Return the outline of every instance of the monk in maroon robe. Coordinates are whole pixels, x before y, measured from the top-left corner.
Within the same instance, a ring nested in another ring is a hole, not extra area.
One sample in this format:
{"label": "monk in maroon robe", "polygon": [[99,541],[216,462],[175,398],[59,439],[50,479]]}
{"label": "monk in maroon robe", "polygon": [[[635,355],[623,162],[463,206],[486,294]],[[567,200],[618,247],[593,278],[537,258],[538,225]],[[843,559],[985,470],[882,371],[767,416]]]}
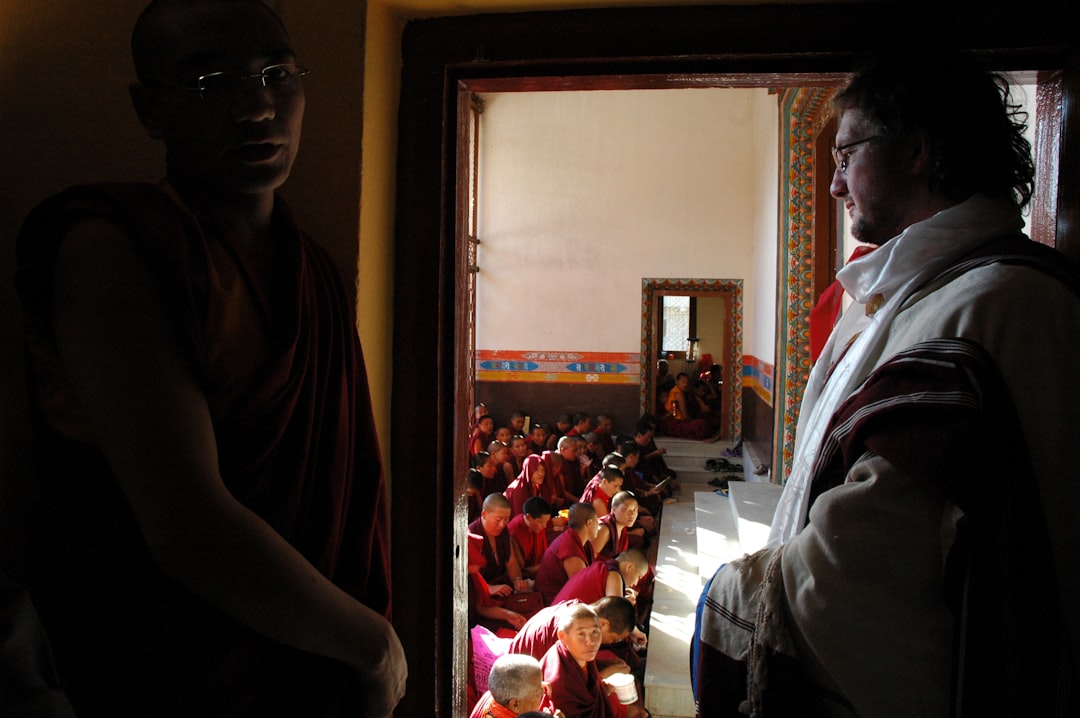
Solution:
{"label": "monk in maroon robe", "polygon": [[42,502],[33,524],[30,590],[51,643],[68,698],[78,715],[388,715],[404,692],[405,658],[386,616],[390,603],[387,527],[383,477],[354,314],[333,260],[300,231],[275,190],[287,180],[297,148],[304,109],[303,75],[280,19],[264,3],[247,0],[185,3],[157,0],[139,18],[131,41],[138,81],[130,90],[144,128],[166,144],[168,181],[157,183],[75,187],[39,206],[27,219],[17,242],[18,286],[27,324],[29,393]]}

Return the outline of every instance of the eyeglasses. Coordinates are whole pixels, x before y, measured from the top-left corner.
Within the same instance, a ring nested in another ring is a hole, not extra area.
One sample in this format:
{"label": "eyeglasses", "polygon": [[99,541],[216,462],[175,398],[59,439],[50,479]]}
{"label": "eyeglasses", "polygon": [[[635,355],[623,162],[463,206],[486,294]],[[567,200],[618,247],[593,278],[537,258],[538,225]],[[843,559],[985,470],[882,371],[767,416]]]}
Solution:
{"label": "eyeglasses", "polygon": [[257,73],[247,73],[236,71],[226,71],[210,73],[198,76],[193,82],[188,84],[172,82],[154,78],[158,82],[191,92],[197,92],[201,100],[210,100],[234,97],[240,93],[245,82],[258,79],[262,87],[269,88],[279,94],[289,94],[301,89],[301,79],[311,73],[310,69],[291,63],[269,65]]}
{"label": "eyeglasses", "polygon": [[850,150],[855,147],[881,138],[885,135],[878,134],[838,146],[834,146],[831,151],[835,163],[841,174],[846,174],[848,167],[848,158],[851,154]]}

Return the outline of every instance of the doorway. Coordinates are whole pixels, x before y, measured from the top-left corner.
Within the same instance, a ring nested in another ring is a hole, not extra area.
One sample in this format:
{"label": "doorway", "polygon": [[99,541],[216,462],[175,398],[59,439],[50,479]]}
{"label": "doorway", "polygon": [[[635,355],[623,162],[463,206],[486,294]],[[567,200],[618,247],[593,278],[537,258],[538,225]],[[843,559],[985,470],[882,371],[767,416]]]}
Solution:
{"label": "doorway", "polygon": [[[903,46],[915,34],[953,46],[992,52],[999,67],[1058,71],[1062,117],[1055,139],[1080,137],[1076,39],[1067,23],[1049,21],[1036,12],[1018,14],[1006,27],[988,12],[980,16],[937,7],[932,24],[909,4],[853,4],[632,8],[440,18],[409,23],[402,42],[404,61],[399,130],[395,297],[394,395],[391,440],[394,476],[409,482],[423,480],[425,501],[442,508],[428,521],[416,521],[414,501],[393,501],[394,608],[415,680],[398,712],[403,716],[467,715],[463,691],[466,657],[459,638],[465,627],[464,605],[456,599],[464,588],[462,473],[456,462],[457,406],[466,406],[464,378],[471,369],[457,353],[455,323],[460,311],[458,273],[460,248],[455,244],[458,216],[454,198],[463,179],[456,164],[457,131],[465,111],[459,103],[461,83],[484,78],[515,79],[520,86],[567,87],[579,82],[600,90],[617,81],[644,87],[700,86],[700,82],[737,82],[752,75],[754,82],[790,87],[792,73],[807,73],[839,79],[853,67],[857,53],[876,47]],[[1080,245],[1070,228],[1080,227],[1075,176],[1065,174],[1051,178],[1059,184],[1050,223],[1057,231],[1054,244],[1075,255]],[[776,375],[777,405],[787,401],[794,378]],[[1062,143],[1053,166],[1073,166],[1069,148],[1080,144]],[[417,426],[428,432],[427,451],[415,451]],[[836,33],[837,18],[843,18],[844,33]]]}
{"label": "doorway", "polygon": [[641,412],[657,412],[656,363],[661,358],[667,359],[671,365],[672,377],[685,370],[693,379],[697,378],[701,355],[689,360],[684,357],[674,356],[669,359],[663,356],[665,348],[661,341],[662,302],[665,297],[690,297],[713,305],[721,328],[708,330],[699,325],[695,334],[703,350],[716,348],[712,363],[720,364],[722,393],[721,398],[720,439],[730,439],[741,435],[741,366],[743,353],[742,326],[743,287],[740,279],[642,279],[642,331]]}

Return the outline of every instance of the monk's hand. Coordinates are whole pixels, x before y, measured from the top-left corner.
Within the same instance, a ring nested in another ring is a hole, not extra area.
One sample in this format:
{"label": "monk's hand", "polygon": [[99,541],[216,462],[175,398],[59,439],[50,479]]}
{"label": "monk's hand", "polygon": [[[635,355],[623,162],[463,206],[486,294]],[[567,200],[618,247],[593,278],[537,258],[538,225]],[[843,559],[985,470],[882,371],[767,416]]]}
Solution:
{"label": "monk's hand", "polygon": [[628,638],[632,646],[639,649],[646,647],[648,640],[647,635],[639,629],[635,627],[629,634]]}
{"label": "monk's hand", "polygon": [[383,620],[372,632],[371,665],[360,672],[360,678],[363,688],[364,702],[369,718],[389,718],[405,692],[408,669],[404,651],[400,641],[389,621]]}
{"label": "monk's hand", "polygon": [[513,587],[507,584],[491,584],[489,587],[490,596],[504,597],[512,594],[514,591]]}
{"label": "monk's hand", "polygon": [[615,674],[626,673],[631,673],[631,670],[628,664],[620,659],[618,659],[606,664],[600,671],[600,675],[603,680]]}
{"label": "monk's hand", "polygon": [[521,614],[508,610],[507,612],[506,621],[516,629],[521,629],[524,624],[525,624],[526,620]]}

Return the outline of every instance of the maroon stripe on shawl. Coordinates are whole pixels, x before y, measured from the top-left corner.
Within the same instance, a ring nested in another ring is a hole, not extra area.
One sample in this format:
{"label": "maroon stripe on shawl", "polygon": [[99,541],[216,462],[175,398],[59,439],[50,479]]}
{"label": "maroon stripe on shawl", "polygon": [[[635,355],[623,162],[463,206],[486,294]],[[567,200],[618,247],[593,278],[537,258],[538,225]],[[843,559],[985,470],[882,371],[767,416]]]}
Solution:
{"label": "maroon stripe on shawl", "polygon": [[957,618],[954,711],[970,715],[1053,715],[1064,676],[1071,676],[1071,660],[1063,646],[1060,599],[1042,502],[1054,498],[1040,496],[1019,421],[1007,387],[991,357],[981,347],[961,339],[939,339],[913,346],[882,365],[834,414],[812,475],[811,503],[824,492],[846,481],[849,469],[867,452],[881,456],[896,468],[957,505],[965,514],[947,562],[943,586],[944,597]]}

